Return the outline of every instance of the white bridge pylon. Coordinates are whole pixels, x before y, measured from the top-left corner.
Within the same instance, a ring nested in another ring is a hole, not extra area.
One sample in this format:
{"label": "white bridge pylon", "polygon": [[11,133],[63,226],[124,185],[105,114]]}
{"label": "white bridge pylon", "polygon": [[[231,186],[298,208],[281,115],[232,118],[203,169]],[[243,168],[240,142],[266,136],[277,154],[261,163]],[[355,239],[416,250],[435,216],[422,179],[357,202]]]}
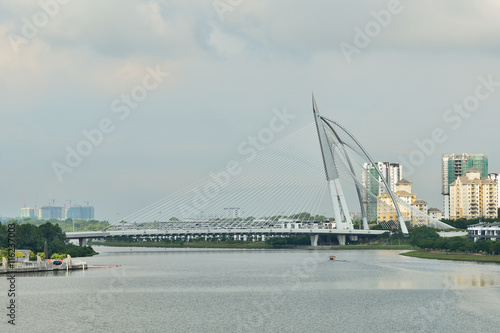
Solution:
{"label": "white bridge pylon", "polygon": [[[361,145],[349,132],[335,122],[321,116],[320,114],[313,93],[312,97],[313,107],[313,111],[321,149],[326,177],[328,182],[336,225],[337,229],[353,229],[353,225],[340,182],[338,169],[338,165],[342,164],[348,169],[356,188],[362,216],[363,229],[369,229],[368,224],[366,206],[364,203],[362,190],[352,165],[350,157],[346,150],[347,147],[354,151],[359,155],[370,161],[374,166],[375,164],[364,148]],[[384,177],[380,175],[387,193],[391,196],[396,212],[396,218],[399,223],[399,227],[404,234],[408,234],[408,230],[400,210],[394,194],[388,185]],[[349,140],[344,140],[341,136],[347,136]],[[343,133],[338,133],[333,125]],[[377,167],[377,172],[380,172]]]}
{"label": "white bridge pylon", "polygon": [[337,229],[353,229],[353,225],[347,205],[339,179],[339,175],[336,168],[333,154],[328,141],[326,130],[320,115],[313,94],[313,109],[323,160],[326,177],[329,185],[329,189],[332,201],[334,217]]}

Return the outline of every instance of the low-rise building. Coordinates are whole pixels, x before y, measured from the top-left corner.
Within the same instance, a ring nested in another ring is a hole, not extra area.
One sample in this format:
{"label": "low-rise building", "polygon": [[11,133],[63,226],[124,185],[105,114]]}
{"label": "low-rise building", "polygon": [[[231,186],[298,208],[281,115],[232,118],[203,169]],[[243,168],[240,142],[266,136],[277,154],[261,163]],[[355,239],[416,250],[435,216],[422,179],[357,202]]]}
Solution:
{"label": "low-rise building", "polygon": [[441,220],[442,216],[442,211],[440,209],[434,208],[429,208],[428,211],[428,215],[438,220]]}
{"label": "low-rise building", "polygon": [[468,226],[468,237],[472,238],[474,242],[481,239],[490,240],[496,241],[496,240],[500,239],[500,222],[496,222],[492,223],[480,223]]}
{"label": "low-rise building", "polygon": [[[417,210],[427,215],[428,207],[427,202],[417,199],[417,195],[412,192],[412,183],[405,179],[402,179],[394,185],[396,190],[394,194],[401,200],[403,201],[408,205],[399,205],[399,207],[401,214],[405,220],[411,219],[413,224],[419,224],[426,223],[426,219],[424,215],[416,213]],[[383,193],[377,197],[379,197],[379,201],[377,207],[377,219],[378,223],[392,221],[396,221],[396,212],[391,197],[388,193]],[[412,208],[414,209],[412,213]]]}

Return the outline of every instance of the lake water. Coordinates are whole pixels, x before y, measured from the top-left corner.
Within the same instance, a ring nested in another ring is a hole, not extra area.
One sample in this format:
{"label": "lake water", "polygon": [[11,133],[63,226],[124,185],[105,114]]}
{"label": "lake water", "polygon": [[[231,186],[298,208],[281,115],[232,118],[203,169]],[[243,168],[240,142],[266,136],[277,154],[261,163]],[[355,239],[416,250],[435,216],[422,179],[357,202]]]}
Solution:
{"label": "lake water", "polygon": [[[117,248],[95,247],[100,255],[85,259],[89,265],[122,265],[116,268],[43,274],[43,276],[16,276],[16,331],[25,332],[308,332],[500,332],[500,265],[456,262],[411,258],[398,255],[400,251],[376,250],[311,251],[307,250],[225,250]],[[6,279],[2,278],[0,289],[4,303],[0,332],[10,331],[6,315],[8,285]],[[328,261],[331,254],[337,255],[337,261]]]}

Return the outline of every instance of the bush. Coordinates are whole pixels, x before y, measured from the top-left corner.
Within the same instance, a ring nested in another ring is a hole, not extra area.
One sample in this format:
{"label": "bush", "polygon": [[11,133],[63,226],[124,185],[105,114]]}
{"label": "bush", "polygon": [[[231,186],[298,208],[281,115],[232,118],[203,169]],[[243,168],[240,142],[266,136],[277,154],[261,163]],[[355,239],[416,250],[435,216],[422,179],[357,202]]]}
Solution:
{"label": "bush", "polygon": [[63,260],[67,257],[65,256],[67,255],[63,254],[54,253],[53,255],[52,253],[51,259],[56,259]]}

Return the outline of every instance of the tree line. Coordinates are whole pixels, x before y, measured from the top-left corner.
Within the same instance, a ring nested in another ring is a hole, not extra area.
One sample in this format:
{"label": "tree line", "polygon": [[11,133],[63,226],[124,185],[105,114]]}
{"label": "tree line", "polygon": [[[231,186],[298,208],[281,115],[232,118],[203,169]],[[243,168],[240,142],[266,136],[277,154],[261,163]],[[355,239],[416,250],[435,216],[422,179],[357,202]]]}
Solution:
{"label": "tree line", "polygon": [[44,253],[46,258],[50,258],[55,254],[60,256],[68,254],[73,257],[80,257],[91,256],[97,253],[93,250],[91,246],[82,247],[69,243],[59,224],[54,224],[50,222],[46,222],[37,226],[29,223],[20,224],[8,222],[0,224],[0,251],[6,252],[8,245],[8,224],[15,224],[15,237],[16,249],[24,249],[29,250],[36,254],[39,253]]}
{"label": "tree line", "polygon": [[409,239],[411,245],[422,249],[458,252],[482,252],[490,254],[500,254],[500,241],[482,240],[475,242],[469,238],[465,237],[453,237],[445,238],[439,236],[435,229],[424,226],[413,229],[413,232],[410,232]]}
{"label": "tree line", "polygon": [[59,224],[59,225],[63,232],[69,232],[73,231],[73,226],[75,231],[98,231],[103,229],[109,226],[111,224],[107,221],[91,220],[74,220],[70,218],[61,221],[56,219],[47,219],[49,220],[41,219],[12,219],[6,222],[8,223],[25,224],[32,224],[38,226],[43,224],[49,222],[53,224]]}
{"label": "tree line", "polygon": [[[482,218],[468,219],[462,218],[454,220],[448,219],[441,219],[441,221],[445,223],[458,229],[467,229],[467,227],[474,224],[483,223],[487,223],[498,222],[500,221],[500,217],[498,218]],[[500,215],[500,208],[499,210],[499,217]]]}

